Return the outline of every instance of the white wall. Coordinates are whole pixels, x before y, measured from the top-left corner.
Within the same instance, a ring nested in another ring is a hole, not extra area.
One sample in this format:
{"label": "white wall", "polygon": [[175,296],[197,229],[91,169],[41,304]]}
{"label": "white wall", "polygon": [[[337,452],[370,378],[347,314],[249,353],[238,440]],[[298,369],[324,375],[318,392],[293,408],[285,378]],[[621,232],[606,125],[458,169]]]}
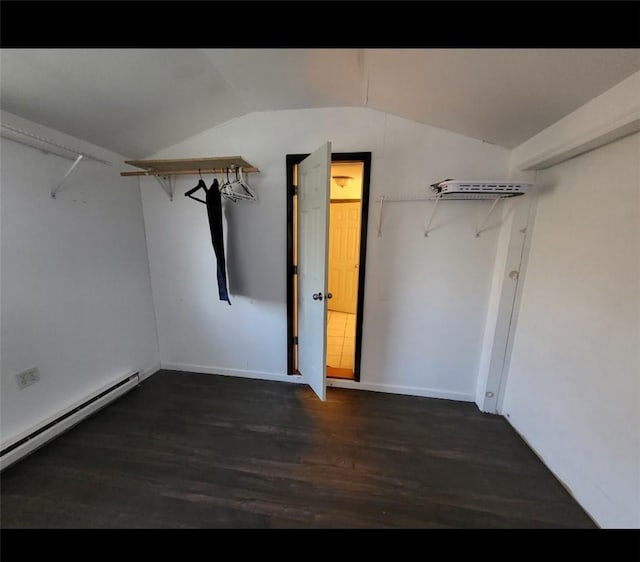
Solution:
{"label": "white wall", "polygon": [[555,473],[570,488],[579,502],[602,527],[640,527],[640,136],[635,134],[537,173],[540,194],[503,408],[514,427],[521,433]]}
{"label": "white wall", "polygon": [[[114,162],[112,167],[90,162],[81,162],[55,200],[50,197],[50,186],[68,170],[72,161],[2,138],[1,146],[1,438],[6,442],[130,370],[149,371],[159,360],[140,196],[136,180],[119,177],[124,158],[4,112],[1,121]],[[39,368],[42,381],[19,391],[15,374],[34,365]]]}
{"label": "white wall", "polygon": [[491,205],[490,201],[441,202],[428,239],[422,233],[430,202],[385,204],[382,237],[378,237],[376,198],[382,194],[425,195],[429,184],[445,178],[488,179],[503,178],[508,171],[509,153],[500,147],[365,108],[331,108],[253,113],[212,129],[153,156],[159,158],[182,158],[239,154],[261,170],[249,179],[260,200],[256,203],[225,203],[231,306],[217,299],[215,263],[204,206],[182,196],[198,178],[179,178],[173,203],[152,178],[141,179],[143,204],[162,364],[169,367],[291,380],[286,374],[286,205],[285,154],[310,152],[329,139],[334,152],[372,151],[372,167],[364,315],[363,356],[360,387],[469,400],[474,398],[500,215],[496,215],[480,238],[475,238],[475,226]]}

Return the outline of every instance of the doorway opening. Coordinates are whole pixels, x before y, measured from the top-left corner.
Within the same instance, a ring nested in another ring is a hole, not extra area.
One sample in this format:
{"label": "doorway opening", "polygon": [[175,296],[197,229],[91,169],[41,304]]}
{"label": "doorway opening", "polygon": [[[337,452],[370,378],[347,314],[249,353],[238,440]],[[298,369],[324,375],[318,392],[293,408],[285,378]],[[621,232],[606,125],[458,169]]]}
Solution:
{"label": "doorway opening", "polygon": [[[331,169],[329,211],[328,280],[327,323],[327,350],[325,361],[326,377],[360,381],[360,373],[367,225],[371,156],[370,152],[357,153],[332,153],[331,158]],[[308,156],[306,153],[286,156],[288,193],[287,202],[287,282],[288,374],[298,374],[297,256],[298,252],[297,165]]]}

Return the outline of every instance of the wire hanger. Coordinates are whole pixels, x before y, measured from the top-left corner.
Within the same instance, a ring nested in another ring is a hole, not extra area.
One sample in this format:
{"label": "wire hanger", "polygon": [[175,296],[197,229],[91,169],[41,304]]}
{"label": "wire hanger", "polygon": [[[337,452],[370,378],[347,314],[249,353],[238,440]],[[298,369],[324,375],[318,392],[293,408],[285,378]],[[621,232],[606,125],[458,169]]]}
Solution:
{"label": "wire hanger", "polygon": [[219,191],[222,196],[227,199],[236,200],[233,196],[229,191],[230,182],[228,173],[229,173],[228,167],[226,170],[226,180],[224,173],[221,173],[222,180],[219,185]]}
{"label": "wire hanger", "polygon": [[256,194],[249,185],[242,172],[242,167],[239,168],[240,172],[240,183],[252,200],[257,201],[257,196]]}
{"label": "wire hanger", "polygon": [[[211,187],[212,189],[217,183],[217,188],[221,196],[234,202],[242,200],[248,200],[257,201],[257,197],[255,193],[248,184],[243,174],[242,167],[232,169],[235,173],[236,178],[232,181],[229,177],[229,168],[220,171],[220,179],[219,183],[215,173],[214,174],[214,181]],[[186,196],[202,203],[206,204],[206,201],[192,195],[201,189],[208,193],[207,187],[202,177],[200,168],[198,171],[200,178],[197,185],[185,193]]]}
{"label": "wire hanger", "polygon": [[242,175],[242,167],[235,169],[236,178],[230,184],[228,188],[229,194],[236,200],[256,200],[255,194],[246,183]]}

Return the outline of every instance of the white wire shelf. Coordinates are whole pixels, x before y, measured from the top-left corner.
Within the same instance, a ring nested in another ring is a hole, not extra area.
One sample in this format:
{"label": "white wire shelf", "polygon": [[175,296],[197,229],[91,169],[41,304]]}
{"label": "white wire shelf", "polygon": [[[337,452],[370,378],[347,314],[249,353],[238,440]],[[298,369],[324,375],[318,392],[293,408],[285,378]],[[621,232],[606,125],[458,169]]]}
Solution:
{"label": "white wire shelf", "polygon": [[382,237],[382,228],[383,208],[385,203],[408,202],[432,201],[436,202],[431,209],[424,231],[424,236],[428,237],[430,229],[439,201],[462,200],[493,200],[494,202],[486,215],[484,219],[476,229],[476,237],[479,237],[496,205],[499,200],[524,195],[524,191],[517,192],[513,191],[505,191],[481,193],[470,191],[463,192],[444,192],[419,195],[380,196],[375,200],[379,204],[378,223],[378,236]]}
{"label": "white wire shelf", "polygon": [[0,123],[0,135],[3,137],[26,146],[73,161],[67,171],[62,178],[53,184],[50,189],[51,197],[55,199],[57,194],[62,188],[67,179],[79,163],[84,160],[99,163],[108,166],[112,166],[111,162],[88,153],[69,147],[47,138],[4,123]]}

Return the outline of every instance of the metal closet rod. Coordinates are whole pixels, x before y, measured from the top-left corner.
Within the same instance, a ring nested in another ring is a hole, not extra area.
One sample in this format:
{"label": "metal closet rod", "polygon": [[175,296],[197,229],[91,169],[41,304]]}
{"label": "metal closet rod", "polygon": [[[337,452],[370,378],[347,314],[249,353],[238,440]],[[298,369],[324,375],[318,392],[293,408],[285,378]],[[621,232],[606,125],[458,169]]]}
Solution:
{"label": "metal closet rod", "polygon": [[152,169],[141,171],[131,171],[121,172],[120,175],[125,177],[134,176],[172,176],[181,175],[216,174],[222,174],[236,171],[241,169],[243,173],[255,173],[259,171],[257,168],[253,167],[230,166],[226,168],[208,168],[175,170],[164,170]]}
{"label": "metal closet rod", "polygon": [[[82,156],[83,159],[94,161],[108,166],[112,166],[112,163],[108,161],[92,155],[61,144],[46,138],[10,125],[4,123],[0,123],[1,128],[23,136],[33,140],[71,153],[77,157]],[[31,147],[45,151],[63,157],[65,157],[52,151],[48,151],[44,148],[35,144],[8,137],[6,137]]]}
{"label": "metal closet rod", "polygon": [[376,201],[379,205],[378,216],[378,237],[382,237],[382,226],[383,204],[391,202],[409,202],[430,201],[435,200],[435,204],[425,229],[424,235],[428,237],[428,232],[438,203],[441,197],[434,195],[412,195],[388,196],[382,195],[377,198]]}
{"label": "metal closet rod", "polygon": [[[424,231],[424,236],[428,237],[438,204],[442,200],[485,200],[489,198],[481,198],[473,197],[474,194],[470,194],[466,197],[452,198],[448,198],[440,194],[435,194],[431,195],[413,195],[389,197],[383,195],[378,197],[376,200],[379,205],[378,218],[378,236],[382,238],[382,226],[383,204],[390,202],[435,201],[428,218]],[[513,196],[512,194],[499,194],[491,198],[494,200],[489,211],[481,223],[476,229],[475,236],[479,238],[488,220],[499,200],[509,198]]]}
{"label": "metal closet rod", "polygon": [[423,201],[428,201],[437,199],[439,197],[435,194],[431,195],[419,195],[391,196],[387,196],[383,195],[378,197],[375,201],[379,203],[382,202],[386,203],[391,202],[400,202]]}

